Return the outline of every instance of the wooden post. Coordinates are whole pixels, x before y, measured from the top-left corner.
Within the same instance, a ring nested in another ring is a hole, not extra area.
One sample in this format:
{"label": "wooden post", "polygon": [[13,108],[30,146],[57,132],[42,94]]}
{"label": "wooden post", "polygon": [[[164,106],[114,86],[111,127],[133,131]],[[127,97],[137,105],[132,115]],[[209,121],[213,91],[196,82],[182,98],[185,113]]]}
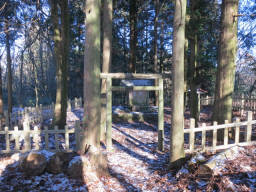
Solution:
{"label": "wooden post", "polygon": [[5,120],[5,124],[8,128],[9,126],[9,120],[8,115],[8,111],[5,110],[4,113]]}
{"label": "wooden post", "polygon": [[76,96],[74,100],[75,109],[78,108],[77,100]]}
{"label": "wooden post", "polygon": [[24,149],[25,151],[29,151],[31,149],[30,134],[30,123],[28,118],[28,114],[26,114],[25,117],[25,119],[23,123],[24,133],[25,136],[24,141]]}
{"label": "wooden post", "polygon": [[65,146],[66,150],[69,150],[69,135],[68,130],[69,132],[68,128],[67,124],[66,126],[65,124]]}
{"label": "wooden post", "polygon": [[6,125],[5,129],[5,133],[6,147],[6,151],[8,151],[9,153],[10,149],[10,146],[9,133],[8,127]]}
{"label": "wooden post", "polygon": [[[206,148],[206,130],[202,130],[202,151],[204,152]],[[205,128],[206,126],[205,122],[204,124],[203,122],[202,127]]]}
{"label": "wooden post", "polygon": [[164,106],[163,89],[163,79],[161,78],[159,78],[158,83],[159,90],[158,99],[158,148],[160,151],[164,151]]}
{"label": "wooden post", "polygon": [[38,126],[34,126],[34,139],[33,137],[35,145],[35,150],[39,150],[40,149],[39,144],[39,140],[38,129],[39,131]]}
{"label": "wooden post", "polygon": [[213,123],[214,128],[213,131],[213,142],[212,140],[213,144],[213,151],[216,151],[217,141],[217,129],[214,127],[217,126],[217,122],[215,120]]}
{"label": "wooden post", "polygon": [[39,106],[39,120],[41,124],[43,121],[43,107],[41,103]]}
{"label": "wooden post", "polygon": [[55,136],[55,148],[58,152],[59,149],[59,145],[58,136],[58,126],[54,126],[54,130],[56,131]]}
{"label": "wooden post", "polygon": [[244,106],[245,102],[244,98],[244,94],[242,94],[241,104],[240,108],[241,106],[240,110],[240,114],[242,118],[244,111]]}
{"label": "wooden post", "polygon": [[200,121],[200,114],[201,106],[201,102],[200,97],[201,99],[200,95],[200,91],[198,94],[198,121]]}
{"label": "wooden post", "polygon": [[250,142],[251,141],[252,129],[252,122],[251,124],[252,118],[252,113],[253,112],[249,111],[247,113],[247,119],[248,123],[246,129],[246,142]]}
{"label": "wooden post", "polygon": [[101,140],[105,141],[106,139],[106,119],[107,113],[106,115],[107,107],[106,109],[107,105],[107,101],[106,88],[106,79],[102,79],[101,90],[101,123],[100,127],[101,125],[100,132]]}
{"label": "wooden post", "polygon": [[111,150],[112,146],[112,89],[111,91],[112,85],[112,80],[111,78],[107,78],[107,110],[106,127],[107,125],[106,130],[106,141],[107,149],[110,150]]}
{"label": "wooden post", "polygon": [[207,94],[206,99],[206,104],[208,107],[209,103],[209,96]]}
{"label": "wooden post", "polygon": [[15,135],[14,133],[15,145],[15,150],[19,150],[20,149],[19,146],[19,135],[18,126],[16,126],[14,127]]}
{"label": "wooden post", "polygon": [[78,152],[80,148],[80,121],[78,120],[76,121],[75,122],[75,134],[76,148],[76,152]]}
{"label": "wooden post", "polygon": [[70,112],[71,112],[71,103],[70,99],[68,99],[67,106],[67,111]]}
{"label": "wooden post", "polygon": [[189,140],[189,144],[190,152],[192,153],[194,150],[194,145],[195,141],[194,143],[195,135],[195,131],[194,133],[195,125],[195,119],[194,118],[190,118],[190,125]]}
{"label": "wooden post", "polygon": [[[240,131],[240,127],[238,126],[236,126],[235,129],[235,144],[238,144],[239,142]],[[238,119],[237,117],[235,120],[236,123],[239,123],[240,121],[239,117]]]}
{"label": "wooden post", "polygon": [[[230,128],[226,127],[224,129],[224,146],[227,146],[228,144],[228,135],[229,129]],[[228,120],[225,120],[225,124],[228,124]]]}
{"label": "wooden post", "polygon": [[49,140],[48,127],[46,126],[44,127],[45,135],[45,147],[47,151],[49,148]]}

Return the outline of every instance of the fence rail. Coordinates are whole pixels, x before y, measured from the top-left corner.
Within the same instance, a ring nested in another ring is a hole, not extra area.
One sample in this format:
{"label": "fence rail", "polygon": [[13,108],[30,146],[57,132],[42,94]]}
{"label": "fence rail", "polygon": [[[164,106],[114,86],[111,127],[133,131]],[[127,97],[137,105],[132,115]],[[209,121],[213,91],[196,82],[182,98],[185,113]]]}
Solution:
{"label": "fence rail", "polygon": [[[256,144],[256,140],[252,140],[252,130],[253,125],[256,125],[256,120],[252,120],[252,112],[248,110],[247,115],[247,121],[241,123],[239,118],[236,118],[235,122],[231,123],[226,122],[225,120],[225,124],[219,125],[217,125],[217,122],[214,122],[213,126],[208,126],[204,123],[203,122],[202,127],[195,128],[195,121],[192,117],[190,120],[190,128],[188,129],[184,129],[184,133],[189,135],[189,139],[188,148],[186,152],[192,153],[199,150],[206,151],[214,151],[231,147],[235,145],[239,145],[244,146],[254,144]],[[217,132],[221,130],[223,130],[223,138],[217,139]],[[200,144],[194,142],[199,138],[197,137],[196,139],[196,133],[198,132],[202,134],[199,136]],[[207,136],[207,132],[208,133],[212,135],[211,140],[208,136],[208,140],[206,140]],[[234,133],[231,139],[230,138],[230,133]],[[223,144],[218,143],[219,139]],[[207,142],[212,144],[207,146]],[[243,142],[242,139],[242,135],[243,137]],[[244,129],[243,131],[241,130]]]}

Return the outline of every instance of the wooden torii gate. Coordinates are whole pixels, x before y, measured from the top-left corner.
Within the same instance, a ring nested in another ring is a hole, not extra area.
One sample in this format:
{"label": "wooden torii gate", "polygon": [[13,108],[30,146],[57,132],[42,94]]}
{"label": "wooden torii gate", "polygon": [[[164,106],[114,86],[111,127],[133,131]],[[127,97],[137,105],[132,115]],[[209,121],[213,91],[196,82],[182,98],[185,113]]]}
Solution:
{"label": "wooden torii gate", "polygon": [[[106,141],[107,149],[111,149],[112,147],[112,91],[121,91],[125,90],[142,91],[158,91],[157,97],[158,103],[158,149],[161,151],[165,150],[164,149],[164,107],[163,86],[163,80],[162,75],[158,74],[143,74],[135,73],[137,74],[131,73],[101,73],[100,76],[101,79],[105,79],[106,83],[106,100],[107,98],[106,107],[106,121],[102,123],[105,129],[106,127]],[[155,82],[155,86],[131,86],[127,87],[123,86],[112,86],[112,79],[129,79],[133,80],[138,79],[148,79],[146,80],[153,79]]]}

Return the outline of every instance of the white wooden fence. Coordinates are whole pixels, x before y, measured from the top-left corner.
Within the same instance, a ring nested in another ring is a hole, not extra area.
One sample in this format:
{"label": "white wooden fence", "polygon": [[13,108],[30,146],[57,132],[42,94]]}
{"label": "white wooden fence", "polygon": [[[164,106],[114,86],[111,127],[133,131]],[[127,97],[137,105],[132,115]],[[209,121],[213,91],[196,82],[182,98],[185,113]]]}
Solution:
{"label": "white wooden fence", "polygon": [[[244,111],[253,111],[251,112],[256,113],[256,96],[250,96],[242,94],[240,95],[233,95],[232,98],[233,98],[232,105],[233,110],[238,111],[240,111],[242,115]],[[214,97],[211,97],[207,96],[202,98],[201,97],[200,102],[201,106],[214,105]]]}
{"label": "white wooden fence", "polygon": [[[39,130],[38,126],[34,126],[31,130],[29,121],[26,118],[23,124],[23,130],[19,129],[17,125],[11,130],[6,126],[3,131],[0,131],[0,136],[4,137],[5,143],[1,143],[3,140],[1,139],[0,143],[2,147],[0,145],[0,154],[5,153],[24,152],[32,150],[40,150],[44,149],[55,152],[58,151],[65,151],[69,152],[72,151],[77,150],[80,142],[80,121],[75,121],[75,128],[68,128],[68,126],[65,126],[65,129],[60,129],[56,126],[52,129],[48,129],[48,127],[45,127]],[[70,134],[74,134],[73,142],[75,141],[76,148],[74,149],[70,148]],[[55,147],[53,149],[49,147],[49,143],[53,141],[49,139],[49,135],[54,135],[54,140],[53,142]],[[1,148],[4,146],[6,148]],[[61,136],[64,135],[64,137]]]}
{"label": "white wooden fence", "polygon": [[[231,147],[235,145],[239,145],[244,146],[254,144],[256,144],[256,140],[252,140],[253,126],[256,125],[256,120],[252,120],[252,112],[248,110],[247,115],[247,121],[243,122],[240,122],[239,118],[236,118],[235,122],[231,123],[225,122],[225,124],[217,125],[217,122],[213,122],[213,126],[207,126],[204,122],[201,127],[195,128],[195,121],[192,117],[190,120],[190,129],[184,129],[184,134],[189,134],[189,138],[188,149],[184,151],[191,153],[198,151],[214,151]],[[224,130],[224,138],[222,138],[223,143],[218,143],[217,134],[219,130]],[[233,131],[235,134],[233,140],[229,138],[229,133]],[[200,133],[198,135],[196,138],[196,133]],[[211,145],[208,144],[211,143]],[[256,133],[255,134],[256,137]]]}

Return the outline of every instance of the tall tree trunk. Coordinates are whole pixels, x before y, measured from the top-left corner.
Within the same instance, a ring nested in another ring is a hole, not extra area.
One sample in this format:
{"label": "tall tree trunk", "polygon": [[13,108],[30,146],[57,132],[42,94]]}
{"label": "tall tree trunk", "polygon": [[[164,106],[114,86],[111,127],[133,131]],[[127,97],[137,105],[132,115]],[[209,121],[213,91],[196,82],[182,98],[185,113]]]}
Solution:
{"label": "tall tree trunk", "polygon": [[9,27],[8,18],[5,18],[5,29],[6,43],[7,59],[7,63],[8,79],[7,85],[8,95],[8,123],[10,123],[10,116],[12,112],[12,68],[10,48],[10,44]]}
{"label": "tall tree trunk", "polygon": [[197,74],[198,62],[198,36],[197,32],[198,28],[198,23],[197,14],[199,6],[198,4],[198,0],[191,0],[190,2],[190,6],[191,18],[189,22],[189,28],[190,30],[188,35],[189,37],[190,57],[189,62],[190,60],[189,69],[189,75],[190,97],[190,107],[189,105],[190,111],[190,116],[195,119],[195,123],[197,124],[199,117],[200,112],[198,106],[198,100],[197,87],[198,89],[197,80],[198,76],[197,78],[198,72]]}
{"label": "tall tree trunk", "polygon": [[[3,106],[3,101],[2,86],[3,88],[2,81],[2,68],[0,64],[0,121],[1,125],[0,126],[0,131],[2,129],[2,125],[1,127],[3,118],[4,113]],[[0,56],[0,62],[1,60],[1,54]]]}
{"label": "tall tree trunk", "polygon": [[20,77],[19,84],[19,104],[21,108],[23,105],[23,99],[22,95],[23,91],[23,74],[24,58],[24,51],[22,51],[21,54],[20,70],[19,79]]}
{"label": "tall tree trunk", "polygon": [[53,35],[54,45],[54,53],[56,65],[56,100],[54,112],[54,124],[59,126],[60,125],[62,124],[61,113],[61,95],[62,91],[61,80],[62,73],[61,66],[62,59],[61,48],[61,32],[59,26],[58,8],[58,4],[56,0],[51,0],[51,15],[52,19],[54,36]]}
{"label": "tall tree trunk", "polygon": [[221,28],[218,56],[218,65],[216,79],[214,114],[213,118],[220,123],[224,123],[225,119],[231,122],[232,114],[232,95],[234,88],[235,63],[236,59],[237,45],[237,19],[236,15],[238,14],[238,0],[223,0],[222,3]]}
{"label": "tall tree trunk", "polygon": [[101,117],[100,94],[101,90],[100,89],[100,33],[100,0],[87,0],[86,3],[85,14],[86,12],[86,32],[85,49],[84,72],[84,98],[85,102],[84,109],[84,131],[82,140],[80,146],[80,152],[82,153],[88,149],[89,149],[89,155],[92,155],[91,162],[96,168],[97,173],[101,174],[107,172],[106,165],[106,160],[100,151],[100,121]]}
{"label": "tall tree trunk", "polygon": [[135,0],[131,0],[129,1],[130,21],[130,50],[129,67],[128,65],[130,74],[131,73],[135,73],[136,71],[136,59],[137,41],[137,5]]}
{"label": "tall tree trunk", "polygon": [[36,100],[35,105],[37,109],[39,105],[39,91],[38,84],[39,86],[38,78],[38,74],[36,64],[34,57],[34,55],[31,49],[31,48],[30,46],[29,53],[30,59],[32,63],[34,76],[35,82],[35,88],[34,86]]}
{"label": "tall tree trunk", "polygon": [[158,29],[157,31],[158,26],[158,22],[159,8],[159,0],[154,0],[155,10],[154,25],[154,54],[153,58],[154,64],[154,71],[155,73],[159,73],[158,66],[158,53],[157,55],[158,51],[157,41],[158,37]]}
{"label": "tall tree trunk", "polygon": [[51,10],[53,26],[54,34],[54,47],[55,61],[57,66],[56,69],[56,75],[57,79],[56,81],[57,85],[56,92],[56,100],[54,112],[54,124],[58,126],[60,129],[64,129],[66,122],[67,99],[67,71],[69,55],[69,20],[68,5],[68,1],[66,0],[59,1],[60,5],[61,17],[60,16],[61,22],[61,26],[59,26],[58,5],[57,1],[51,0]]}
{"label": "tall tree trunk", "polygon": [[82,143],[81,148],[83,152],[86,146],[90,146],[99,147],[100,141],[100,108],[101,110],[100,103],[100,4],[99,0],[86,0],[86,30],[85,52],[84,75],[84,99],[85,103],[84,108],[85,113],[84,114],[84,122],[85,136]]}
{"label": "tall tree trunk", "polygon": [[159,60],[160,64],[160,73],[163,73],[164,71],[164,24],[162,20],[161,24],[161,28],[160,39],[160,60],[159,58],[160,62]]}
{"label": "tall tree trunk", "polygon": [[[154,24],[154,53],[153,59],[154,67],[154,73],[159,73],[158,64],[158,48],[157,44],[158,34],[158,23],[159,7],[159,0],[154,0],[155,11]],[[155,105],[158,106],[158,91],[155,91]],[[158,85],[158,81],[156,80],[155,79],[155,83],[156,87]]]}
{"label": "tall tree trunk", "polygon": [[[112,50],[112,15],[113,7],[112,0],[103,0],[103,25],[102,29],[103,33],[103,51],[102,55],[103,60],[102,67],[102,72],[105,73],[109,73],[110,71],[111,66]],[[101,111],[101,139],[104,139],[105,132],[106,126],[105,128],[106,122],[106,79],[102,79],[101,91],[102,97],[104,101],[102,102]]]}
{"label": "tall tree trunk", "polygon": [[172,74],[173,72],[172,79],[173,84],[172,103],[172,123],[170,135],[170,162],[171,166],[179,166],[183,160],[185,156],[184,149],[184,110],[183,112],[184,104],[184,56],[185,34],[185,24],[186,4],[186,0],[175,0],[175,7],[174,20],[173,27],[174,25],[173,40],[173,61],[172,66],[173,64]]}
{"label": "tall tree trunk", "polygon": [[62,73],[61,80],[61,88],[62,86],[61,94],[61,116],[60,127],[64,127],[66,124],[67,107],[68,91],[68,85],[67,81],[68,75],[69,55],[69,27],[70,29],[69,17],[68,0],[62,0],[61,3],[61,27],[62,33],[61,31],[62,41],[62,58],[61,69]]}

